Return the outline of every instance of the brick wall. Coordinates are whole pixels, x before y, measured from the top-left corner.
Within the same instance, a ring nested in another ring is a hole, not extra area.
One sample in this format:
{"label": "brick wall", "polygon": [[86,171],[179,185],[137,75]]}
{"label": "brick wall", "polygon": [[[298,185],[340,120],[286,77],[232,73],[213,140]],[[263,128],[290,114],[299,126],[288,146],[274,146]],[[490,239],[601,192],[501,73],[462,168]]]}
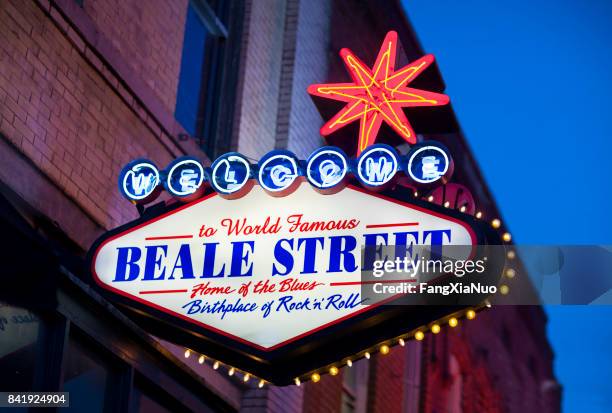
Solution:
{"label": "brick wall", "polygon": [[273,148],[287,148],[304,159],[322,143],[319,130],[323,122],[306,91],[308,85],[325,80],[328,68],[329,27],[331,15],[331,3],[326,0],[293,0],[288,2],[278,0],[250,1],[244,56],[244,80],[240,105],[241,111],[239,131],[238,150],[246,155],[257,159]]}
{"label": "brick wall", "polygon": [[339,411],[341,405],[342,389],[342,375],[332,376],[327,374],[321,376],[320,382],[316,383],[308,382],[303,385],[304,389],[304,399],[303,412],[307,413],[330,412]]}
{"label": "brick wall", "polygon": [[240,105],[241,111],[239,122],[239,136],[237,150],[247,156],[257,160],[267,152],[275,148],[276,121],[278,107],[279,85],[282,57],[285,14],[285,2],[281,0],[259,0],[250,2],[248,21],[245,26],[246,50],[243,54],[244,79]]}
{"label": "brick wall", "polygon": [[[116,183],[119,170],[129,160],[140,157],[148,157],[162,167],[179,155],[186,152],[199,153],[193,145],[185,147],[178,145],[172,136],[148,109],[146,104],[116,73],[115,69],[62,14],[57,5],[46,2],[7,0],[0,3],[0,132],[13,148],[27,158],[35,171],[42,174],[64,194],[67,202],[75,203],[87,218],[92,220],[99,228],[97,232],[84,234],[76,230],[72,219],[62,215],[64,208],[46,204],[39,199],[27,199],[53,220],[86,250],[101,230],[112,228],[136,217],[134,208],[118,194]],[[28,193],[25,187],[12,188],[20,194]],[[14,171],[21,175],[27,171]],[[163,94],[155,85],[156,92]]]}
{"label": "brick wall", "polygon": [[329,39],[331,19],[331,3],[325,0],[301,0],[299,8],[298,17],[297,38],[291,95],[291,111],[289,119],[289,129],[287,147],[301,157],[305,158],[315,149],[323,143],[319,130],[323,123],[321,117],[306,90],[309,85],[326,81],[328,69],[329,53]]}
{"label": "brick wall", "polygon": [[302,387],[293,386],[285,387],[267,386],[261,389],[253,387],[245,391],[243,395],[240,413],[297,413],[302,412],[303,400],[304,392]]}
{"label": "brick wall", "polygon": [[112,0],[98,1],[84,0],[83,8],[93,21],[99,31],[108,38],[124,60],[158,96],[173,114],[175,107],[185,22],[188,0],[160,0],[132,1]]}
{"label": "brick wall", "polygon": [[[527,307],[501,306],[478,314],[477,320],[463,322],[455,329],[446,328],[437,336],[429,335],[424,342],[423,361],[425,368],[423,376],[422,410],[426,412],[454,411],[452,406],[460,406],[465,411],[502,412],[558,412],[555,389],[549,392],[547,383],[553,380],[552,365],[552,356],[547,345],[540,342],[540,334],[528,333],[527,321],[522,313],[530,319],[538,318],[539,307]],[[460,397],[460,401],[453,397],[454,390]]]}
{"label": "brick wall", "polygon": [[399,346],[391,347],[390,353],[386,356],[376,355],[373,359],[370,365],[370,371],[368,395],[368,411],[375,413],[388,413],[401,412],[405,395],[404,388],[404,380],[406,357],[406,349]]}
{"label": "brick wall", "polygon": [[441,412],[458,413],[463,411],[468,412],[475,412],[500,413],[505,411],[502,407],[500,401],[500,394],[495,386],[490,367],[485,359],[475,352],[463,335],[466,327],[459,327],[453,330],[446,330],[436,336],[429,336],[424,343],[423,359],[426,366],[422,376],[423,383],[422,402],[421,411],[430,413]]}

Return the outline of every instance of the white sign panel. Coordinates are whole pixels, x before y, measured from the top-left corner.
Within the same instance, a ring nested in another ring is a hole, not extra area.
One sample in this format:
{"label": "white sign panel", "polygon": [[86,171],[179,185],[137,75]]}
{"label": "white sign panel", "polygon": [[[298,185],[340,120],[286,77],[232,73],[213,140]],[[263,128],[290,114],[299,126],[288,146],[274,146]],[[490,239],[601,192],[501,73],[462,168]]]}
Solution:
{"label": "white sign panel", "polygon": [[97,283],[106,289],[262,350],[272,350],[322,328],[367,310],[380,303],[361,301],[361,249],[365,244],[406,245],[475,245],[476,238],[470,227],[458,220],[351,186],[333,195],[322,195],[303,182],[296,191],[285,197],[272,197],[257,185],[241,199],[229,200],[212,194],[107,239],[96,249],[93,261],[93,273]]}

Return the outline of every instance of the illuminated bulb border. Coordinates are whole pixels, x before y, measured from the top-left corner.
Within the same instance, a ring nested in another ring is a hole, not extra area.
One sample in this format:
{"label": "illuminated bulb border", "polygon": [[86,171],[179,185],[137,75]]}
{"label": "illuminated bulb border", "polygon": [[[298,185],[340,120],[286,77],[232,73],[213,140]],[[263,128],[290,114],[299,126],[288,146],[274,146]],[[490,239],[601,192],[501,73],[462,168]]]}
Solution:
{"label": "illuminated bulb border", "polygon": [[[258,378],[247,372],[241,371],[232,366],[228,366],[228,376],[236,376],[237,371],[242,374],[242,381],[245,383],[249,382],[252,377]],[[222,365],[221,361],[215,360],[212,366],[213,370],[218,370]],[[206,359],[206,355],[200,354],[197,361],[200,365],[204,363]],[[185,348],[184,354],[185,358],[189,358],[193,352],[191,349]],[[259,389],[265,385],[265,380],[260,379],[259,384]],[[334,374],[339,374],[339,369],[336,368],[336,373]],[[299,377],[295,379],[299,382]]]}
{"label": "illuminated bulb border", "polygon": [[[404,346],[408,340],[420,341],[425,338],[424,327],[419,327],[411,332],[395,338],[391,341],[380,344],[358,355],[353,359],[345,359],[345,365],[350,368],[353,364],[353,360],[362,357],[370,361],[372,352],[378,349],[381,354],[388,354],[390,351],[390,345],[386,343],[396,343]],[[449,316],[439,320],[431,324],[432,328],[440,332],[443,325],[447,325],[451,328],[458,326],[460,318],[464,318],[468,320],[472,320],[476,318],[476,313],[492,306],[487,299],[481,306],[470,308],[461,312],[455,313]],[[335,377],[339,372],[339,368],[334,365],[331,365],[315,371],[303,376],[297,377],[294,380],[295,385],[300,386],[302,382],[310,380],[314,383],[320,382],[322,374],[327,373]],[[422,335],[422,339],[415,338]]]}
{"label": "illuminated bulb border", "polygon": [[[476,313],[487,308],[491,308],[491,303],[486,299],[481,306],[468,309],[460,313],[456,313],[432,323],[430,330],[433,334],[438,334],[441,330],[442,326],[447,324],[452,328],[457,326],[460,318],[465,318],[468,320],[472,320],[476,318]],[[422,341],[425,337],[422,326],[407,334],[397,337],[392,341],[383,343],[361,354],[365,359],[370,360],[372,352],[376,349],[383,355],[390,353],[390,345],[387,343],[396,343],[403,347],[408,340]],[[317,383],[321,380],[321,375],[327,373],[333,376],[340,374],[340,370],[337,366],[333,365],[325,369],[316,371],[305,377],[306,380],[310,379],[312,382]],[[249,373],[243,371],[242,381],[246,383],[253,376]],[[237,369],[228,365],[228,376],[235,376]],[[218,370],[221,365],[221,361],[215,360],[212,366],[214,370]],[[294,380],[295,385],[300,386],[304,377],[296,377]],[[353,359],[346,359],[345,363],[348,368],[352,367],[353,363]],[[199,364],[203,364],[206,358],[204,355],[200,355],[198,359]],[[190,357],[192,351],[186,348],[184,354],[186,358]],[[260,379],[257,386],[261,388],[266,384],[265,380]]]}

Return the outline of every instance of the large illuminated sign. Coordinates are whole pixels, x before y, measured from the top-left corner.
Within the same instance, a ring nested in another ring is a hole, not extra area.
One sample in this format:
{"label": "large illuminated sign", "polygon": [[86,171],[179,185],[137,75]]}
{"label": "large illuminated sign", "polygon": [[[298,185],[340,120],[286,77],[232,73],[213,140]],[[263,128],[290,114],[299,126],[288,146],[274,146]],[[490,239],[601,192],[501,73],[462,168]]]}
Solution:
{"label": "large illuminated sign", "polygon": [[[448,183],[455,165],[447,147],[434,141],[425,141],[401,151],[385,143],[374,143],[384,121],[408,143],[416,144],[416,136],[402,108],[448,104],[448,96],[408,87],[434,60],[428,55],[396,71],[397,34],[390,31],[371,70],[346,48],[340,52],[354,82],[343,84],[314,85],[309,88],[310,95],[347,104],[321,130],[324,137],[359,119],[359,140],[355,157],[348,157],[342,149],[332,146],[321,147],[304,160],[287,150],[273,150],[255,162],[236,152],[226,153],[206,167],[194,157],[181,157],[160,170],[153,162],[141,158],[126,165],[119,175],[119,191],[136,205],[151,202],[163,188],[175,199],[146,209],[139,205],[140,218],[100,237],[89,252],[91,274],[99,291],[128,310],[138,323],[152,333],[182,345],[211,358],[229,365],[228,374],[240,369],[245,379],[254,376],[281,386],[309,378],[316,381],[325,370],[332,374],[359,357],[369,357],[373,347],[385,355],[391,345],[409,338],[423,339],[423,326],[432,323],[431,332],[439,331],[438,319],[450,316],[449,325],[458,323],[453,311],[462,311],[466,318],[473,318],[475,310],[453,296],[434,306],[415,305],[421,298],[405,303],[407,292],[397,288],[412,281],[403,279],[367,279],[372,269],[366,256],[378,256],[386,266],[389,248],[412,257],[414,269],[427,253],[462,261],[480,257],[480,247],[501,242],[490,226],[465,213],[466,205],[457,205],[460,211],[433,203],[438,186]],[[441,288],[457,271],[447,270],[418,278],[419,284]],[[392,294],[368,294],[370,284]],[[481,305],[484,296],[477,295],[471,306]],[[419,195],[421,188],[433,190],[428,196]]]}
{"label": "large illuminated sign", "polygon": [[102,287],[156,308],[201,327],[217,331],[261,350],[275,349],[319,328],[368,309],[360,305],[360,247],[386,238],[391,246],[403,243],[436,244],[475,245],[476,237],[472,228],[459,220],[431,213],[414,206],[367,194],[356,188],[349,188],[331,196],[321,196],[305,183],[294,194],[281,198],[271,198],[259,185],[239,200],[227,200],[213,194],[187,207],[175,210],[149,223],[120,233],[104,241],[97,249],[94,259],[93,274]]}
{"label": "large illuminated sign", "polygon": [[[370,345],[376,329],[366,320],[386,318],[383,303],[362,296],[361,251],[366,245],[424,245],[428,246],[475,245],[488,242],[481,228],[456,212],[431,209],[412,199],[398,199],[394,193],[382,195],[353,185],[331,195],[324,195],[302,178],[293,192],[283,197],[274,197],[262,186],[256,185],[242,198],[228,199],[214,192],[188,204],[172,208],[155,217],[147,217],[111,232],[100,239],[92,250],[91,267],[96,284],[115,299],[138,312],[163,321],[162,337],[170,335],[192,348],[230,363],[275,383],[286,384],[298,376],[331,361],[328,357],[343,358]],[[423,319],[418,310],[405,311],[401,317],[391,311],[398,323],[394,328],[399,331],[417,327]],[[341,326],[346,326],[354,337],[363,336],[360,341],[341,345],[337,340],[347,340]],[[321,354],[321,346],[328,348],[327,353]],[[387,319],[386,329],[393,324]],[[174,329],[182,333],[168,333]]]}

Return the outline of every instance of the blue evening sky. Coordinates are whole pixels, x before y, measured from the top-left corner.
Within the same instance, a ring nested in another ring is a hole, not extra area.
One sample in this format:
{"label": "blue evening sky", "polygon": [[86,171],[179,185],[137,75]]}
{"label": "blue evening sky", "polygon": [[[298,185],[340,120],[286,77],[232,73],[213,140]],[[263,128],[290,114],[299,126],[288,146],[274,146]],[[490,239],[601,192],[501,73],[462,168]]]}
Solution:
{"label": "blue evening sky", "polygon": [[[612,244],[612,144],[610,100],[612,93],[612,2],[604,0],[574,1],[564,0],[518,1],[508,2],[477,0],[402,0],[426,52],[435,54],[447,85],[447,90],[467,138],[516,242],[523,244]],[[555,368],[557,377],[563,385],[563,412],[612,412],[612,383],[609,378],[612,365],[612,307],[546,307],[549,315],[549,336],[556,355]]]}

